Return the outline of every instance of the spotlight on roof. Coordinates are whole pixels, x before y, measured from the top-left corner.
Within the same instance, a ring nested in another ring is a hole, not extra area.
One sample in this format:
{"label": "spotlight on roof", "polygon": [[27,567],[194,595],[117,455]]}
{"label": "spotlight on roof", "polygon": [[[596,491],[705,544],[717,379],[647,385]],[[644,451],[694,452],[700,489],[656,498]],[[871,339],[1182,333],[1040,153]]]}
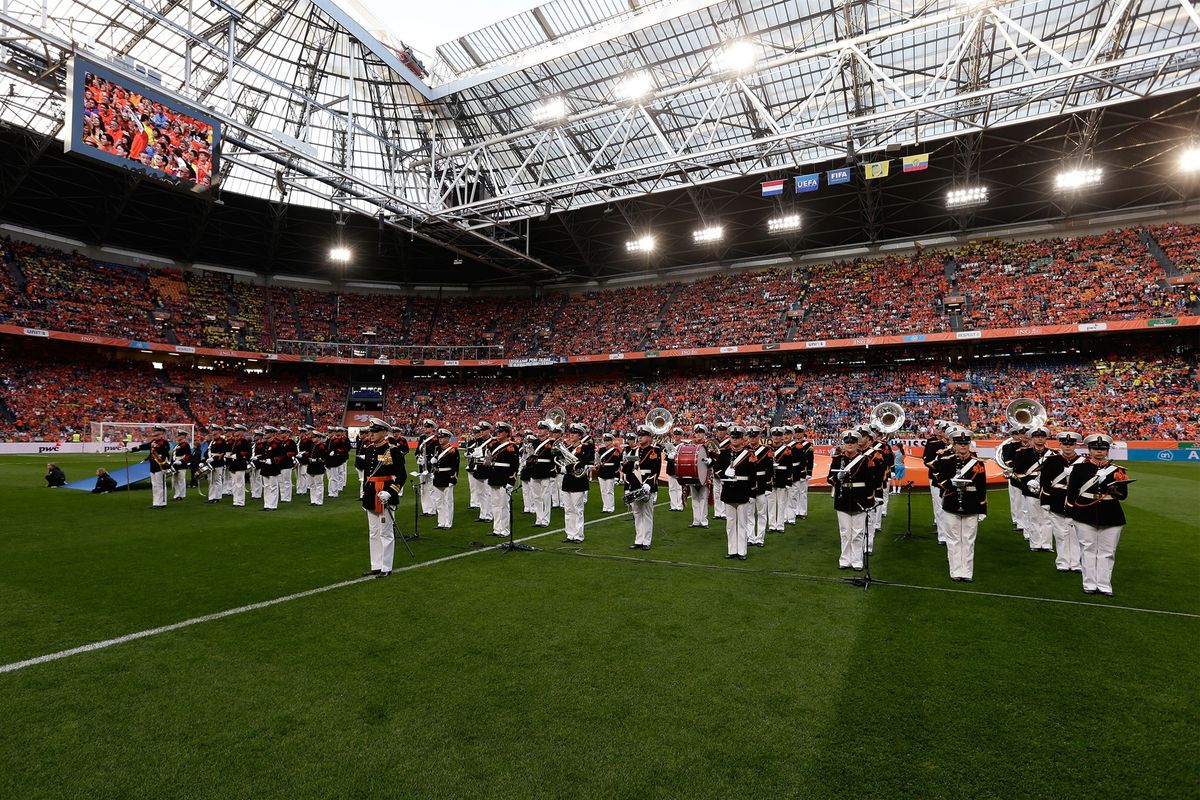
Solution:
{"label": "spotlight on roof", "polygon": [[946,197],[946,208],[959,208],[976,206],[986,204],[988,200],[989,192],[988,188],[983,186],[977,186],[952,190],[948,191]]}
{"label": "spotlight on roof", "polygon": [[773,218],[768,220],[768,229],[769,233],[774,234],[789,232],[797,230],[801,227],[801,220],[799,214],[791,214]]}
{"label": "spotlight on roof", "polygon": [[1194,145],[1184,149],[1180,155],[1178,164],[1180,171],[1184,172],[1193,173],[1200,172],[1200,145]]}
{"label": "spotlight on roof", "polygon": [[1070,191],[1100,184],[1102,179],[1102,169],[1098,168],[1081,168],[1066,170],[1058,174],[1055,179],[1055,187],[1061,191]]}
{"label": "spotlight on roof", "polygon": [[567,115],[567,107],[565,99],[559,96],[547,97],[539,106],[534,107],[530,114],[531,121],[536,125],[554,125],[563,121]]}
{"label": "spotlight on roof", "polygon": [[337,263],[348,263],[351,259],[351,251],[345,247],[338,246],[331,249],[329,255],[330,260]]}
{"label": "spotlight on roof", "polygon": [[750,42],[743,40],[739,40],[728,43],[717,55],[713,63],[718,71],[735,74],[743,74],[751,71],[755,67],[757,59],[754,46]]}
{"label": "spotlight on roof", "polygon": [[653,80],[647,72],[635,72],[627,75],[615,86],[615,96],[618,101],[629,103],[635,103],[639,102],[652,92],[654,87]]}
{"label": "spotlight on roof", "polygon": [[627,252],[631,254],[640,253],[648,253],[653,251],[655,247],[655,236],[648,234],[635,239],[627,241],[626,246]]}
{"label": "spotlight on roof", "polygon": [[693,232],[693,239],[694,243],[699,244],[710,243],[720,241],[723,237],[723,227],[719,225],[698,229]]}

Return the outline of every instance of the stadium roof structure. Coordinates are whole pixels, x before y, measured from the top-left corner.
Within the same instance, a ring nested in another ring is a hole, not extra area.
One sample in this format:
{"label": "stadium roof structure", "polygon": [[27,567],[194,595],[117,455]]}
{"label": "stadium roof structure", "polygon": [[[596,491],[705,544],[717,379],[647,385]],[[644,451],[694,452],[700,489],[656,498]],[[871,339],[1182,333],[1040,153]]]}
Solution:
{"label": "stadium roof structure", "polygon": [[[865,162],[900,153],[941,152],[957,184],[978,180],[991,144],[1008,153],[1013,142],[1055,139],[1059,161],[1087,163],[1096,152],[1108,108],[1134,102],[1138,119],[1168,118],[1182,139],[1197,131],[1181,119],[1200,86],[1200,16],[1191,0],[1040,0],[931,2],[675,0],[556,0],[440,46],[428,72],[410,51],[385,45],[330,0],[7,0],[0,17],[5,36],[0,66],[22,81],[0,99],[0,120],[48,138],[31,152],[30,170],[62,126],[62,69],[66,55],[82,51],[213,111],[226,125],[221,192],[259,198],[276,206],[308,206],[363,216],[467,260],[463,282],[541,283],[618,276],[631,266],[612,242],[685,203],[697,221],[731,205],[714,199],[755,194],[758,181]],[[879,186],[855,184],[860,239],[873,242],[887,231]],[[548,99],[560,104],[562,115],[537,115]],[[444,258],[424,279],[446,278]]]}

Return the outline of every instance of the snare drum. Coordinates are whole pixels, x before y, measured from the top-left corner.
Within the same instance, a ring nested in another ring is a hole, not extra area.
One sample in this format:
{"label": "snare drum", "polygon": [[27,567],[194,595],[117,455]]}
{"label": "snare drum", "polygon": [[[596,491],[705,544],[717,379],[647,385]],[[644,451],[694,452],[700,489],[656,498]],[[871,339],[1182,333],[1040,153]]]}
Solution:
{"label": "snare drum", "polygon": [[681,485],[706,485],[708,478],[708,466],[705,462],[707,455],[705,446],[689,443],[678,445],[676,457],[675,477]]}

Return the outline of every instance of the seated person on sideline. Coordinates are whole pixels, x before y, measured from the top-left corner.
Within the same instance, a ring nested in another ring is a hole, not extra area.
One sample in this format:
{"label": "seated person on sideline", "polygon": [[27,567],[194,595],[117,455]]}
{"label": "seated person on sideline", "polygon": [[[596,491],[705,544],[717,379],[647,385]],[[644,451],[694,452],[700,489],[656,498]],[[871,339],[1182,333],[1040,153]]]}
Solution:
{"label": "seated person on sideline", "polygon": [[113,477],[103,468],[98,468],[96,474],[97,477],[96,484],[92,491],[93,494],[107,493],[111,492],[117,488],[117,483]]}
{"label": "seated person on sideline", "polygon": [[47,472],[45,476],[48,488],[55,488],[64,486],[66,483],[65,473],[54,463],[47,463]]}

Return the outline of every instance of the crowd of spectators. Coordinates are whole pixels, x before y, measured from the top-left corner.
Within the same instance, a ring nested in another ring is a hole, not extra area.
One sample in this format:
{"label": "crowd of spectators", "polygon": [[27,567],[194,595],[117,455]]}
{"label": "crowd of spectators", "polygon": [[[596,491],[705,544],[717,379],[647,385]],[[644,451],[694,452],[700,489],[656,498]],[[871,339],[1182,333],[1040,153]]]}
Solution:
{"label": "crowd of spectators", "polygon": [[1173,264],[1180,271],[1200,276],[1200,225],[1170,223],[1150,227],[1150,232],[1157,241]]}
{"label": "crowd of spectators", "polygon": [[804,285],[791,270],[771,270],[762,272],[715,275],[681,286],[663,317],[662,323],[652,340],[659,349],[681,349],[708,346],[782,341],[787,331],[786,313],[793,303],[804,295]]}
{"label": "crowd of spectators", "polygon": [[793,337],[797,341],[931,332],[949,330],[949,323],[943,312],[942,301],[947,291],[944,263],[945,253],[921,253],[906,256],[893,255],[813,266],[811,272],[803,316]]}
{"label": "crowd of spectators", "polygon": [[553,327],[551,351],[558,355],[621,352],[645,349],[645,342],[653,339],[653,330],[664,304],[677,284],[658,284],[630,288],[618,291],[606,291],[569,295],[566,299],[559,318]]}

